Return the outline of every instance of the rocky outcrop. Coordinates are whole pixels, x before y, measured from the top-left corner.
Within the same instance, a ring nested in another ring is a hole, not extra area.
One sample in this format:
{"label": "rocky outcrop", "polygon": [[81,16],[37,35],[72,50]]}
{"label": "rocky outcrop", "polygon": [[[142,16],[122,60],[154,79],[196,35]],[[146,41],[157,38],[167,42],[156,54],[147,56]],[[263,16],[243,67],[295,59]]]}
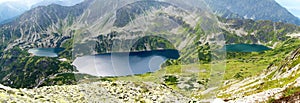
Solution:
{"label": "rocky outcrop", "polygon": [[137,102],[147,102],[145,103],[154,102],[182,102],[180,103],[187,102],[192,101],[192,100],[169,88],[163,85],[149,82],[133,82],[119,81],[111,82],[105,81],[103,82],[97,82],[86,84],[73,85],[63,86],[47,86],[39,88],[33,89],[14,89],[0,85],[0,101],[5,102],[76,102],[80,103],[85,102],[103,102],[107,103],[108,102],[112,103],[119,102],[130,102],[128,103]]}

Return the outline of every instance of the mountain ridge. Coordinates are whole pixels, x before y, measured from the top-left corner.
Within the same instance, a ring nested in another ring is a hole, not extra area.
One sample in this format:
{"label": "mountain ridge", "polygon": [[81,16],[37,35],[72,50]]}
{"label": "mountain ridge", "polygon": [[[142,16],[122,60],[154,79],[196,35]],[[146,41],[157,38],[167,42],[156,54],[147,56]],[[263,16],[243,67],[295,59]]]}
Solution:
{"label": "mountain ridge", "polygon": [[[295,24],[300,25],[300,21],[297,17],[292,14],[285,8],[280,5],[274,0],[225,0],[221,1],[217,0],[205,0],[206,2],[216,14],[226,18],[240,18],[258,20],[271,20],[277,22],[283,22]],[[239,16],[235,16],[236,13]],[[245,6],[247,5],[252,5],[250,6]],[[234,15],[229,15],[232,14]]]}
{"label": "mountain ridge", "polygon": [[25,2],[21,1],[21,2],[16,1],[12,1],[4,2],[0,4],[0,24],[3,24],[8,22],[9,21],[13,20],[22,14],[29,10],[39,6],[46,6],[52,4],[58,4],[64,6],[71,6],[79,3],[83,1],[83,0],[76,1],[70,0],[43,0],[41,1],[36,1],[36,4],[29,4]]}

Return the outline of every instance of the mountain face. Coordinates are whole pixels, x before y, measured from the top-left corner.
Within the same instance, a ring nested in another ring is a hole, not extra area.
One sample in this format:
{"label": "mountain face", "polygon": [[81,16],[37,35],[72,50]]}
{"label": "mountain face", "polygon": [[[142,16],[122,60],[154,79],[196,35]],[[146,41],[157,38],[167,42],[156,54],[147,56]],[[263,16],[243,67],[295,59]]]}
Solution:
{"label": "mountain face", "polygon": [[[60,46],[61,43],[68,38],[69,38],[74,34],[81,34],[78,29],[88,28],[94,30],[80,31],[81,32],[85,32],[88,34],[96,34],[92,36],[94,36],[100,32],[107,34],[111,33],[103,29],[115,26],[115,27],[120,28],[125,26],[131,21],[135,20],[137,14],[138,15],[143,14],[143,11],[152,11],[152,9],[161,9],[161,7],[156,7],[157,4],[153,4],[149,3],[146,7],[145,4],[135,4],[137,9],[133,8],[128,5],[128,7],[117,10],[121,6],[134,1],[134,0],[123,2],[124,4],[119,3],[115,1],[92,1],[88,0],[84,3],[69,7],[65,7],[57,5],[51,5],[47,7],[38,7],[31,10],[22,15],[14,21],[8,24],[3,25],[3,27],[0,31],[2,31],[3,42],[15,42],[8,45],[8,48],[12,48],[12,46],[22,44],[21,47],[55,47]],[[203,9],[205,2],[212,8],[215,12],[219,10],[227,12],[221,15],[228,15],[238,17],[244,17],[247,13],[252,14],[249,18],[254,17],[255,20],[259,20],[264,19],[276,21],[287,21],[282,19],[293,18],[293,16],[283,8],[275,2],[268,0],[254,2],[252,1],[237,1],[237,3],[232,3],[236,1],[220,1],[213,0],[193,3],[193,0],[187,0],[183,4],[178,1],[174,0],[170,4],[179,6],[190,11],[193,7],[200,8],[204,11],[208,9]],[[256,10],[260,8],[267,4],[272,4],[270,9],[265,10],[280,10],[280,12],[272,13],[270,11]],[[180,18],[168,17],[177,23],[184,23]],[[116,7],[110,7],[103,5],[98,5],[101,3],[109,5],[116,4]],[[116,10],[116,15],[114,15],[114,12],[109,11],[109,9]],[[116,19],[112,26],[108,25],[115,19]],[[106,24],[100,24],[107,27],[100,27],[99,22]],[[255,3],[259,3],[260,5],[251,6]],[[168,4],[162,4],[162,7],[166,7]],[[220,4],[225,4],[229,7],[225,7]],[[197,23],[191,23],[189,25],[194,25]],[[12,41],[10,38],[18,39]],[[290,23],[295,23],[298,19],[294,22],[287,22]],[[161,0],[166,2],[169,0]],[[243,8],[239,6],[243,4]],[[109,14],[113,17],[108,17]],[[97,30],[97,27],[102,29]],[[88,27],[92,25],[96,25],[91,27]],[[90,4],[86,3],[90,1]],[[148,24],[143,26],[149,26]],[[60,2],[59,0],[56,2]],[[291,19],[287,19],[290,21]],[[101,6],[103,7],[96,7]]]}
{"label": "mountain face", "polygon": [[[126,0],[128,1],[112,1],[86,0],[86,1],[77,5],[67,7],[54,4],[35,8],[25,13],[12,22],[2,25],[0,29],[5,50],[9,50],[16,46],[25,49],[39,47],[61,47],[63,43],[70,39],[74,40],[72,46],[74,47],[75,55],[80,54],[82,55],[95,53],[116,52],[132,50],[141,50],[146,48],[146,45],[134,49],[135,42],[142,37],[148,36],[150,38],[141,38],[147,40],[155,40],[164,41],[159,39],[154,39],[150,36],[159,36],[163,38],[171,38],[169,41],[173,43],[174,47],[180,50],[184,49],[200,41],[195,40],[200,38],[203,43],[209,42],[209,38],[213,38],[220,33],[211,34],[209,37],[205,33],[206,31],[212,33],[212,28],[217,28],[217,18],[214,18],[213,14],[199,8],[187,5],[179,5],[178,3],[153,1],[152,0],[146,1]],[[163,46],[157,46],[157,50]],[[171,47],[166,44],[165,47]],[[154,49],[156,47],[149,47]],[[193,51],[191,49],[186,51]]]}
{"label": "mountain face", "polygon": [[15,2],[5,2],[0,4],[0,24],[2,24],[1,22],[4,22],[6,20],[11,19],[23,13],[30,8],[27,7],[27,5],[21,3]]}
{"label": "mountain face", "polygon": [[275,22],[282,22],[300,25],[300,20],[289,12],[289,11],[281,6],[274,0],[205,0],[214,13],[220,16],[227,18],[240,18],[258,20],[271,20]]}
{"label": "mountain face", "polygon": [[[14,21],[7,24],[2,25],[2,29],[0,30],[3,34],[3,42],[9,42],[8,49],[16,45],[20,46],[21,48],[38,47],[59,47],[62,42],[66,39],[74,36],[77,43],[83,42],[87,43],[92,41],[95,42],[95,38],[100,35],[109,35],[113,34],[117,36],[110,39],[117,38],[127,40],[126,36],[134,37],[145,36],[151,34],[160,34],[164,31],[166,35],[177,34],[172,36],[180,36],[184,34],[181,32],[176,32],[174,31],[186,28],[192,29],[188,33],[196,32],[193,27],[200,24],[196,22],[188,21],[190,19],[199,20],[201,16],[203,20],[212,21],[208,16],[197,15],[196,12],[206,12],[204,11],[199,11],[193,12],[181,9],[172,4],[154,1],[140,1],[127,5],[120,1],[98,1],[88,0],[83,3],[74,6],[68,7],[53,4],[46,7],[37,7],[25,13]],[[132,1],[126,1],[127,3],[134,2]],[[147,30],[151,33],[146,34]],[[110,7],[110,5],[117,5],[115,6]],[[178,47],[181,44],[177,44]]]}
{"label": "mountain face", "polygon": [[23,13],[33,8],[40,6],[46,6],[52,4],[56,4],[66,6],[72,6],[79,3],[83,1],[84,0],[42,0],[33,5],[25,3],[26,2],[17,2],[13,1],[5,2],[0,4],[0,24],[3,24],[11,21]]}
{"label": "mountain face", "polygon": [[[8,40],[12,38],[19,38],[18,44],[19,43],[30,43],[35,42],[34,45],[47,45],[42,43],[56,42],[54,43],[56,43],[65,38],[67,38],[67,36],[59,36],[64,33],[60,30],[65,26],[70,25],[70,21],[67,21],[67,18],[72,19],[72,17],[80,16],[87,5],[85,4],[80,5],[73,7],[75,8],[61,6],[56,4],[53,4],[47,7],[38,7],[32,10],[25,13],[13,21],[9,23],[2,25],[2,30],[3,35],[5,35],[3,39],[4,41]],[[49,44],[46,46],[50,47],[54,45],[55,47],[55,44]],[[60,10],[64,10],[66,12],[61,12]],[[64,34],[67,35],[71,35],[69,34]],[[44,41],[48,41],[49,42],[44,42]],[[57,23],[61,23],[61,25],[59,24]],[[10,32],[7,31],[12,31]]]}
{"label": "mountain face", "polygon": [[274,47],[276,43],[274,42],[281,42],[286,40],[290,38],[287,35],[287,34],[300,31],[300,27],[296,25],[283,23],[281,22],[273,22],[269,20],[261,21],[256,21],[249,19],[223,19],[221,18],[219,19],[222,25],[223,31],[226,41],[227,44],[241,43],[245,43],[260,44],[272,47]]}

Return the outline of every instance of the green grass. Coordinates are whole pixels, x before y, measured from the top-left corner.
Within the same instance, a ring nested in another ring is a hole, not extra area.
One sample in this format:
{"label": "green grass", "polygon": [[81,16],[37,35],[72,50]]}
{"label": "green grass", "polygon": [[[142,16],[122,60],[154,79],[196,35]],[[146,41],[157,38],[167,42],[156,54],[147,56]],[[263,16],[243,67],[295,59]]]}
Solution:
{"label": "green grass", "polygon": [[[299,57],[290,62],[288,62],[284,59],[287,57],[300,46],[300,40],[298,39],[287,39],[289,40],[279,43],[275,49],[259,53],[242,53],[230,54],[231,57],[227,60],[226,65],[227,65],[226,72],[224,79],[226,80],[228,79],[241,80],[245,78],[256,76],[263,73],[266,73],[267,69],[270,65],[277,66],[281,67],[279,66],[285,65],[287,68],[282,69],[280,72],[285,72],[286,70],[291,68],[295,66],[300,63],[300,61]],[[296,76],[292,76],[285,78],[277,80],[271,80],[275,74],[276,72],[277,71],[273,71],[264,79],[263,79],[265,82],[246,88],[246,90],[251,89],[255,89],[244,94],[245,96],[261,92],[270,89],[276,88],[280,88],[294,81],[300,76],[298,71],[296,74]],[[288,95],[298,91],[299,92],[300,90],[296,89],[286,91]],[[220,97],[228,98],[229,94],[222,94]],[[231,85],[226,85],[221,88],[223,90],[227,89]],[[239,78],[233,78],[235,77],[233,76],[238,74],[242,76]],[[249,85],[250,83],[243,86],[242,87]]]}
{"label": "green grass", "polygon": [[284,91],[284,97],[288,97],[294,95],[296,93],[300,92],[300,87],[290,87],[292,88],[288,88],[288,89]]}
{"label": "green grass", "polygon": [[294,67],[298,64],[300,63],[300,58],[299,57],[295,59],[297,60],[295,60],[291,63],[290,67]]}
{"label": "green grass", "polygon": [[[266,81],[262,83],[248,88],[256,88],[256,90],[249,92],[248,92],[244,95],[250,95],[252,94],[261,92],[267,90],[275,88],[281,88],[288,84],[288,83],[292,83],[294,81],[299,77],[300,77],[300,74],[295,75],[297,76],[290,76],[286,78],[284,78],[277,80]],[[296,91],[300,92],[297,90],[300,90],[300,89],[294,89],[293,91],[297,92]],[[291,91],[288,91],[291,93],[289,93],[287,94],[292,94]]]}
{"label": "green grass", "polygon": [[[249,77],[255,76],[258,75],[265,69],[269,66],[269,62],[259,61],[257,61],[261,63],[254,62],[250,62],[240,61],[232,59],[231,60],[227,60],[226,69],[224,77],[225,80],[234,79],[243,79]],[[242,77],[240,78],[235,78],[234,76],[239,73],[240,73]]]}

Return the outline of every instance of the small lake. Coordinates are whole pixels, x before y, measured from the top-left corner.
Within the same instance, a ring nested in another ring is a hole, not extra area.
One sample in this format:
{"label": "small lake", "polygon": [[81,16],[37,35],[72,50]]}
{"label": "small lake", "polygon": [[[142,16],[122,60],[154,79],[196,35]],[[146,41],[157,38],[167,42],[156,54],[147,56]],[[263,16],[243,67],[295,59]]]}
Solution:
{"label": "small lake", "polygon": [[229,52],[260,52],[268,50],[271,50],[271,48],[266,47],[266,46],[254,44],[228,44],[230,45],[226,45],[226,51]]}
{"label": "small lake", "polygon": [[63,48],[32,48],[34,49],[29,49],[28,52],[29,53],[35,56],[48,57],[58,57],[58,53],[64,50]]}
{"label": "small lake", "polygon": [[154,72],[160,69],[162,64],[167,60],[170,59],[178,59],[179,57],[179,52],[176,50],[153,50],[153,51],[131,52],[108,53],[104,54],[94,55],[85,56],[76,58],[73,63],[74,67],[75,65],[80,74],[81,73],[89,74],[95,76],[124,76],[138,74],[143,74],[149,72]]}

